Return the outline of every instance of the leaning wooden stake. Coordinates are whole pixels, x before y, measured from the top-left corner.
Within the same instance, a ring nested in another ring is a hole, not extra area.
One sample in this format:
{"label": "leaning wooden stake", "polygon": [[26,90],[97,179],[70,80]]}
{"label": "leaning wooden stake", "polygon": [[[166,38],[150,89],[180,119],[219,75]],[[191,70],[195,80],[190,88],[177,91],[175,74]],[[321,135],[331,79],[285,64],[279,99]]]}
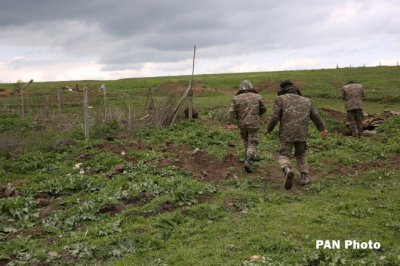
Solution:
{"label": "leaning wooden stake", "polygon": [[[193,93],[192,89],[194,70],[195,54],[196,46],[194,46],[194,47],[193,65],[192,72],[192,78],[189,84],[183,95],[180,99],[178,103],[173,112],[173,117],[171,122],[170,125],[171,126],[173,125],[176,119],[179,112],[181,106],[183,102],[188,95],[192,97]],[[192,112],[190,109],[191,109],[192,101],[190,98],[189,101],[189,117],[191,117],[190,112]]]}
{"label": "leaning wooden stake", "polygon": [[88,90],[87,86],[85,86],[84,91],[84,105],[83,103],[84,111],[84,131],[85,139],[88,139],[89,137],[89,120],[88,99]]}

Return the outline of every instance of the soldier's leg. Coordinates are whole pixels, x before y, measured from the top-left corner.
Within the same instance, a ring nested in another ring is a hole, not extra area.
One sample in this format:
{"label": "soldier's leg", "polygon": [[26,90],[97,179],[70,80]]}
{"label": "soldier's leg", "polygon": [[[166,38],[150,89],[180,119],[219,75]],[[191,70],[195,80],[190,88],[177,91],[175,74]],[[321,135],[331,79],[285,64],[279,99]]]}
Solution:
{"label": "soldier's leg", "polygon": [[243,141],[244,153],[245,157],[246,157],[248,146],[248,132],[246,128],[240,128],[240,131],[241,137]]}
{"label": "soldier's leg", "polygon": [[251,158],[248,157],[249,149],[251,150],[250,146],[251,146],[249,139],[250,137],[249,129],[247,128],[241,128],[241,136],[243,140],[244,150],[244,162],[243,160],[244,165],[244,169],[246,172],[251,173],[252,171],[251,167],[252,161],[251,163]]}
{"label": "soldier's leg", "polygon": [[251,158],[252,161],[256,156],[258,143],[259,143],[259,129],[249,129],[248,132],[248,146],[246,156],[247,157]]}
{"label": "soldier's leg", "polygon": [[303,173],[309,173],[307,158],[307,145],[305,141],[301,141],[299,142],[295,142],[295,157],[297,162],[297,166],[300,172]]}
{"label": "soldier's leg", "polygon": [[350,110],[348,111],[347,112],[347,116],[350,128],[351,133],[353,137],[357,137],[358,135],[357,123],[356,121],[355,110]]}
{"label": "soldier's leg", "polygon": [[363,123],[362,125],[363,117],[363,113],[362,109],[357,109],[356,112],[355,116],[356,120],[357,127],[358,131],[358,136],[361,136],[363,132]]}
{"label": "soldier's leg", "polygon": [[296,142],[295,145],[295,155],[297,163],[298,170],[299,170],[301,174],[300,179],[300,183],[301,185],[305,185],[309,183],[309,171],[307,159],[307,143],[304,141],[300,142]]}
{"label": "soldier's leg", "polygon": [[294,143],[292,142],[281,142],[278,151],[278,162],[281,168],[285,175],[285,189],[289,190],[292,186],[292,180],[294,176],[294,172],[291,170],[290,163],[290,158],[292,155],[292,151]]}
{"label": "soldier's leg", "polygon": [[291,142],[281,142],[278,149],[278,162],[280,166],[281,169],[283,169],[286,167],[290,167],[290,159],[292,155],[293,143]]}

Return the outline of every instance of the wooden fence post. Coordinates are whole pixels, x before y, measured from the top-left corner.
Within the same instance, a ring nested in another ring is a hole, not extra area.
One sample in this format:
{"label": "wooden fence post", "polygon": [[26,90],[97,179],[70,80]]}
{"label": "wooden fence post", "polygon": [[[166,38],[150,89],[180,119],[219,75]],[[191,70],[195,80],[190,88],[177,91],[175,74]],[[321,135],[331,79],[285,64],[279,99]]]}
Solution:
{"label": "wooden fence post", "polygon": [[23,92],[24,88],[22,86],[20,89],[21,108],[21,115],[23,119],[25,117],[24,102]]}
{"label": "wooden fence post", "polygon": [[88,101],[88,90],[87,86],[85,86],[84,91],[84,99],[83,103],[84,111],[84,131],[85,139],[87,140],[89,137],[89,118]]}
{"label": "wooden fence post", "polygon": [[61,90],[58,86],[57,91],[57,97],[58,113],[59,117],[61,117]]}
{"label": "wooden fence post", "polygon": [[131,118],[132,120],[131,115],[131,102],[132,101],[128,100],[128,127],[130,130],[131,126]]}
{"label": "wooden fence post", "polygon": [[102,83],[101,88],[102,92],[103,90],[103,95],[104,111],[104,120],[107,121],[107,89],[104,83],[103,85]]}
{"label": "wooden fence post", "polygon": [[46,98],[45,108],[46,114],[46,121],[49,121],[50,112],[49,109],[49,95],[47,95]]}
{"label": "wooden fence post", "polygon": [[24,101],[23,92],[26,87],[30,85],[33,81],[33,80],[32,78],[29,82],[20,88],[21,104],[21,114],[24,119],[25,114],[24,105]]}

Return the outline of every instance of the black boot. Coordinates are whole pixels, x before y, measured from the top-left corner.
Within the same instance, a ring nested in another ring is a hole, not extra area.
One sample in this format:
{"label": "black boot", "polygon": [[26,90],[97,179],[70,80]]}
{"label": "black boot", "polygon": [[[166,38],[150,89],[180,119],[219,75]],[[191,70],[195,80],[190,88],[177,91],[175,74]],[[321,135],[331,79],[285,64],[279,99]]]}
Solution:
{"label": "black boot", "polygon": [[293,183],[294,173],[289,166],[286,166],[286,167],[282,169],[285,175],[285,185],[284,185],[286,190],[290,190],[292,187]]}
{"label": "black boot", "polygon": [[253,172],[251,166],[252,166],[253,158],[254,160],[253,156],[246,156],[246,158],[244,162],[244,169],[247,173],[251,173]]}

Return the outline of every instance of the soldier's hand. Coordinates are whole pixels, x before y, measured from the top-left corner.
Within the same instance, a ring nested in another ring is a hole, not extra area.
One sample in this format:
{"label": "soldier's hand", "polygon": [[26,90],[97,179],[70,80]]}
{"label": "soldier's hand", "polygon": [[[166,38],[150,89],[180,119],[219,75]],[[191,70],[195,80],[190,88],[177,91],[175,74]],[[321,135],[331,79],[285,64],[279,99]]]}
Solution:
{"label": "soldier's hand", "polygon": [[237,127],[233,124],[229,124],[227,127],[228,130],[233,130]]}
{"label": "soldier's hand", "polygon": [[323,137],[325,137],[329,135],[328,129],[327,131],[326,129],[322,131],[321,130],[320,135]]}

